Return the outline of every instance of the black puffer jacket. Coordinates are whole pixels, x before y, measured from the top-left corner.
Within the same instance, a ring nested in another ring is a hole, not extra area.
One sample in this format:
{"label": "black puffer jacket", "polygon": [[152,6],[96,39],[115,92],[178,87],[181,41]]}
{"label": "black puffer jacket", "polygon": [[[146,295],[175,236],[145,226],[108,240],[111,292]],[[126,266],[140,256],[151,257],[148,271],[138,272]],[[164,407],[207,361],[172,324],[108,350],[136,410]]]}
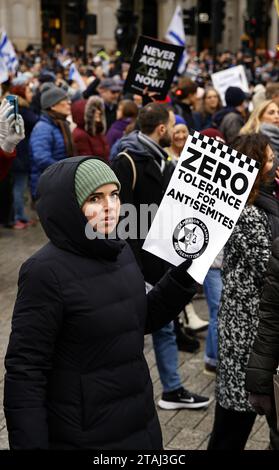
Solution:
{"label": "black puffer jacket", "polygon": [[279,361],[279,237],[274,242],[272,248],[272,253],[266,277],[264,289],[260,304],[260,317],[257,335],[253,347],[249,360],[246,376],[246,389],[250,392],[269,395],[273,394],[273,375],[276,371]]}
{"label": "black puffer jacket", "polygon": [[51,241],[24,263],[19,274],[19,288],[12,321],[12,331],[5,360],[6,369],[4,399],[4,406],[11,449],[158,449],[162,447],[161,432],[153,400],[153,390],[148,368],[143,352],[145,332],[150,332],[160,328],[171,320],[195,293],[195,286],[191,281],[188,288],[182,287],[177,281],[175,268],[146,296],[143,278],[131,250],[125,242],[117,240],[88,240],[85,236],[86,219],[79,208],[74,194],[74,174],[79,163],[87,158],[68,158],[48,168],[40,179],[39,190],[38,212],[44,229]]}

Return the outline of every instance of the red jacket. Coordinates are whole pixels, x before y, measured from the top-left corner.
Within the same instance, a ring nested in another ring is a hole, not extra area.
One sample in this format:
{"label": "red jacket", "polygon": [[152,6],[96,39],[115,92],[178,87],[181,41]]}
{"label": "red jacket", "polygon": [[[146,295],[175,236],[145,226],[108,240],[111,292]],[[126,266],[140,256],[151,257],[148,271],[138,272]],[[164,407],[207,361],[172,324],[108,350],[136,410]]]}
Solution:
{"label": "red jacket", "polygon": [[16,150],[15,150],[11,153],[4,152],[0,147],[0,181],[2,181],[7,175],[9,171],[13,161],[16,156]]}
{"label": "red jacket", "polygon": [[87,101],[85,100],[80,100],[72,103],[72,112],[73,120],[77,125],[72,134],[75,148],[75,152],[76,156],[83,156],[87,155],[98,156],[108,161],[109,155],[109,145],[106,138],[104,134],[97,134],[93,136],[86,132],[84,128],[85,124],[84,116],[85,108]]}

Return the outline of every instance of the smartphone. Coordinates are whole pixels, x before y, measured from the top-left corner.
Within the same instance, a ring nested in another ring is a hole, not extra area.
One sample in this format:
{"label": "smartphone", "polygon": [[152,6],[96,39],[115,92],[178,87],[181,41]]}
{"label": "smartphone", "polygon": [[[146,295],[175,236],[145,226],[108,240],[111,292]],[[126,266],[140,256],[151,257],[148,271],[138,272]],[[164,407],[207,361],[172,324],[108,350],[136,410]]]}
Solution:
{"label": "smartphone", "polygon": [[[8,102],[13,106],[13,111],[15,118],[18,113],[18,97],[15,95],[6,95],[5,97]],[[9,116],[11,114],[10,112]]]}

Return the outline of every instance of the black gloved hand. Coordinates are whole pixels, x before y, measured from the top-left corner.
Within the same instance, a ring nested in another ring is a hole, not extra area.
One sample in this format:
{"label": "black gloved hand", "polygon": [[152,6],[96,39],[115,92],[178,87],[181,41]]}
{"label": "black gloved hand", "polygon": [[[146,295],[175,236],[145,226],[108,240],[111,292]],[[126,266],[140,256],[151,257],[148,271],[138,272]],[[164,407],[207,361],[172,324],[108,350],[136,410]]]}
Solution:
{"label": "black gloved hand", "polygon": [[170,274],[172,278],[176,280],[179,284],[184,285],[189,285],[189,282],[195,283],[194,279],[189,275],[187,271],[189,267],[190,267],[192,263],[192,259],[187,259],[178,266],[175,267],[170,270]]}
{"label": "black gloved hand", "polygon": [[269,395],[263,394],[249,393],[249,401],[257,413],[261,415],[270,415],[271,413],[272,407],[272,403],[271,396]]}
{"label": "black gloved hand", "polygon": [[98,94],[97,93],[96,89],[99,84],[100,84],[100,80],[99,78],[95,78],[83,92],[82,94],[84,99],[88,99],[90,96]]}

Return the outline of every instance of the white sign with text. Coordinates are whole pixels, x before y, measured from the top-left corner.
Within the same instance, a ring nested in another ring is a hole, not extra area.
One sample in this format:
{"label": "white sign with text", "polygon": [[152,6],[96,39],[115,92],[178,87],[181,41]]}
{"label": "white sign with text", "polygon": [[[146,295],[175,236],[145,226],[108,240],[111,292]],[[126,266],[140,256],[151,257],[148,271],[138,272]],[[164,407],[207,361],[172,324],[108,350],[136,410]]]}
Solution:
{"label": "white sign with text", "polygon": [[148,251],[174,265],[179,265],[186,259],[191,258],[193,262],[188,271],[197,282],[202,284],[210,266],[229,238],[245,204],[257,175],[259,166],[258,162],[218,141],[203,135],[195,131],[187,140],[183,151],[145,241],[143,248]]}
{"label": "white sign with text", "polygon": [[226,105],[225,100],[225,93],[228,87],[232,86],[241,88],[245,93],[249,93],[249,86],[246,75],[244,67],[241,65],[235,66],[215,73],[211,75],[212,82],[215,89],[217,90],[221,97],[223,104]]}

